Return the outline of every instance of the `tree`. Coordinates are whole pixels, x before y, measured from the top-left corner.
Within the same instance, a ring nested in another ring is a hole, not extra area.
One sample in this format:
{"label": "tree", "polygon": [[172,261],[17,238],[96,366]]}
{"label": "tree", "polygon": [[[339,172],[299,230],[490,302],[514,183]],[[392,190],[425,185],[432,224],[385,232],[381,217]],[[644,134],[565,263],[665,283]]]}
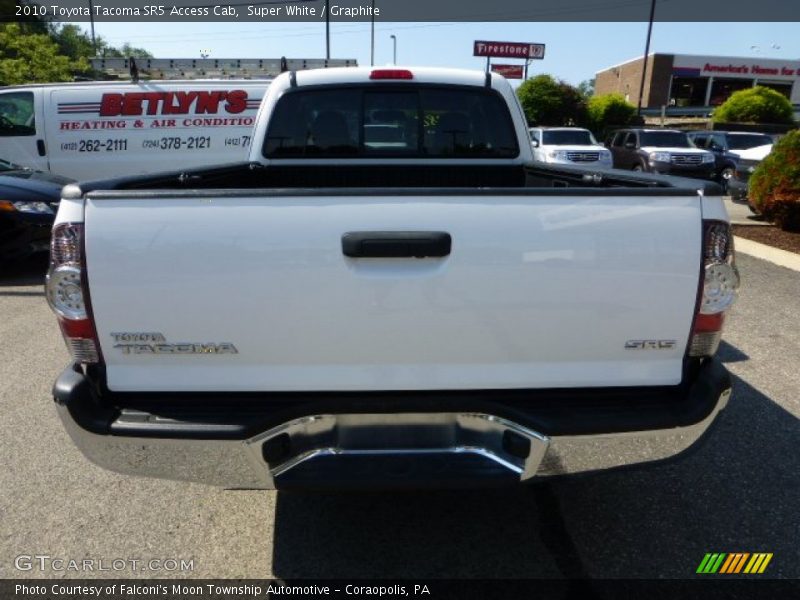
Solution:
{"label": "tree", "polygon": [[595,93],[595,78],[591,78],[583,81],[579,84],[577,88],[582,97],[588,101]]}
{"label": "tree", "polygon": [[[21,31],[25,36],[32,33],[45,34],[49,34],[51,30],[51,25],[43,17],[36,13],[25,16],[17,17],[16,12],[17,5],[30,7],[39,6],[35,3],[28,0],[0,0],[0,13],[5,17],[4,21],[6,20],[16,22],[19,26]],[[15,16],[13,20],[9,17]]]}
{"label": "tree", "polygon": [[142,48],[132,47],[127,41],[121,48],[116,48],[106,45],[103,40],[103,47],[99,52],[100,56],[112,58],[126,58],[130,57],[139,58],[153,58],[153,54]]}
{"label": "tree", "polygon": [[85,70],[89,67],[85,60],[80,59],[76,61],[59,53],[59,46],[46,34],[24,34],[19,24],[15,23],[0,24],[0,84],[7,85],[41,82],[67,81],[73,79],[73,72]]}
{"label": "tree", "polygon": [[791,231],[800,231],[800,130],[795,130],[782,137],[773,147],[772,151],[758,166],[749,180],[749,195],[756,208],[768,219],[783,229]]}
{"label": "tree", "polygon": [[609,128],[626,126],[630,123],[636,112],[636,107],[625,99],[621,94],[604,94],[590,98],[587,105],[588,125],[598,138],[604,138]]}
{"label": "tree", "polygon": [[552,75],[543,74],[527,80],[519,86],[517,93],[529,123],[533,125],[556,126],[584,124],[586,117],[586,107],[585,100],[577,89],[562,80],[557,80]]}
{"label": "tree", "polygon": [[[93,75],[88,59],[96,55],[92,39],[76,25],[51,23],[33,17],[23,22],[0,24],[0,86],[36,82],[52,82],[72,80],[76,74]],[[119,48],[113,47],[101,38],[97,38],[97,56],[149,58],[153,57],[147,50],[126,44]],[[12,15],[14,9],[8,0],[0,0],[0,9],[8,5]]]}
{"label": "tree", "polygon": [[794,124],[793,107],[790,101],[779,92],[763,86],[758,86],[735,92],[721,106],[714,110],[713,119],[716,122],[767,123],[774,124]]}
{"label": "tree", "polygon": [[96,57],[126,58],[132,56],[136,58],[153,58],[152,54],[144,49],[131,46],[127,41],[121,48],[114,47],[101,37],[96,38],[97,50],[96,54],[91,38],[74,24],[56,25],[51,35],[58,45],[61,53],[75,60],[82,58],[88,59]]}
{"label": "tree", "polygon": [[84,33],[79,27],[73,24],[66,24],[55,28],[52,34],[53,40],[58,45],[60,53],[74,60],[82,58],[88,59],[94,57],[95,53],[91,38]]}

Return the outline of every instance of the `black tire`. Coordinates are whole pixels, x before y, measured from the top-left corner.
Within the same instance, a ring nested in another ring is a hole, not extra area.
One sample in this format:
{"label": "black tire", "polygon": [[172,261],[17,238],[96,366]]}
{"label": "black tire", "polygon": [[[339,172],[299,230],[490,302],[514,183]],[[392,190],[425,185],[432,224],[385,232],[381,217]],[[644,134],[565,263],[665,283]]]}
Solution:
{"label": "black tire", "polygon": [[637,164],[633,166],[632,170],[635,172],[643,172],[645,171],[644,167],[640,164]]}

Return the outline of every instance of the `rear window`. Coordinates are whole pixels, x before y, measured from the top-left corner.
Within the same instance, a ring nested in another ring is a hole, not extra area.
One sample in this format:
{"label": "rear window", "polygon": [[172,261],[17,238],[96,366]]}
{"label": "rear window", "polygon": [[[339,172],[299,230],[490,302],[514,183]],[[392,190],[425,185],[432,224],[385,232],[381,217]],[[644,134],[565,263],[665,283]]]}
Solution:
{"label": "rear window", "polygon": [[317,157],[358,158],[381,157],[424,158],[512,158],[519,153],[514,127],[505,102],[498,94],[490,90],[469,88],[421,87],[370,88],[308,89],[287,93],[278,101],[269,125],[263,149],[264,156],[270,158]]}
{"label": "rear window", "polygon": [[773,139],[766,135],[752,135],[738,134],[728,136],[728,141],[729,149],[734,150],[743,150],[773,143]]}

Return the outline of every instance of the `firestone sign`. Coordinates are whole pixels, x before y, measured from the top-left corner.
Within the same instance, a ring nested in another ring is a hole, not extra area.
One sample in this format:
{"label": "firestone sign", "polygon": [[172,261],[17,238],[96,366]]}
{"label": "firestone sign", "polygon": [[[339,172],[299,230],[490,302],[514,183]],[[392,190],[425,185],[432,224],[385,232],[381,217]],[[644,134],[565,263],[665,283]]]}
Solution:
{"label": "firestone sign", "polygon": [[545,44],[489,41],[475,41],[474,44],[473,56],[530,59],[543,59],[545,52]]}

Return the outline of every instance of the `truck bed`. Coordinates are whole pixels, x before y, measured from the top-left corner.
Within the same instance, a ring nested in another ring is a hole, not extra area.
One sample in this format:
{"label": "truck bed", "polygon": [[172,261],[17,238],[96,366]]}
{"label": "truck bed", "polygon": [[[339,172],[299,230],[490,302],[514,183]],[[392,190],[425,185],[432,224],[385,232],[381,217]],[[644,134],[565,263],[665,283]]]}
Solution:
{"label": "truck bed", "polygon": [[619,194],[636,195],[647,189],[649,194],[668,194],[678,190],[695,195],[700,191],[707,195],[722,195],[722,189],[712,182],[614,170],[586,169],[561,165],[546,165],[539,163],[520,165],[465,164],[460,161],[453,164],[369,164],[353,165],[309,164],[265,166],[257,163],[239,163],[208,168],[167,172],[154,175],[111,179],[82,183],[80,188],[84,193],[96,190],[211,190],[224,192],[228,190],[291,188],[317,189],[324,188],[460,188],[486,189],[491,188],[540,188],[549,192],[554,188],[590,189],[594,195],[610,188]]}

